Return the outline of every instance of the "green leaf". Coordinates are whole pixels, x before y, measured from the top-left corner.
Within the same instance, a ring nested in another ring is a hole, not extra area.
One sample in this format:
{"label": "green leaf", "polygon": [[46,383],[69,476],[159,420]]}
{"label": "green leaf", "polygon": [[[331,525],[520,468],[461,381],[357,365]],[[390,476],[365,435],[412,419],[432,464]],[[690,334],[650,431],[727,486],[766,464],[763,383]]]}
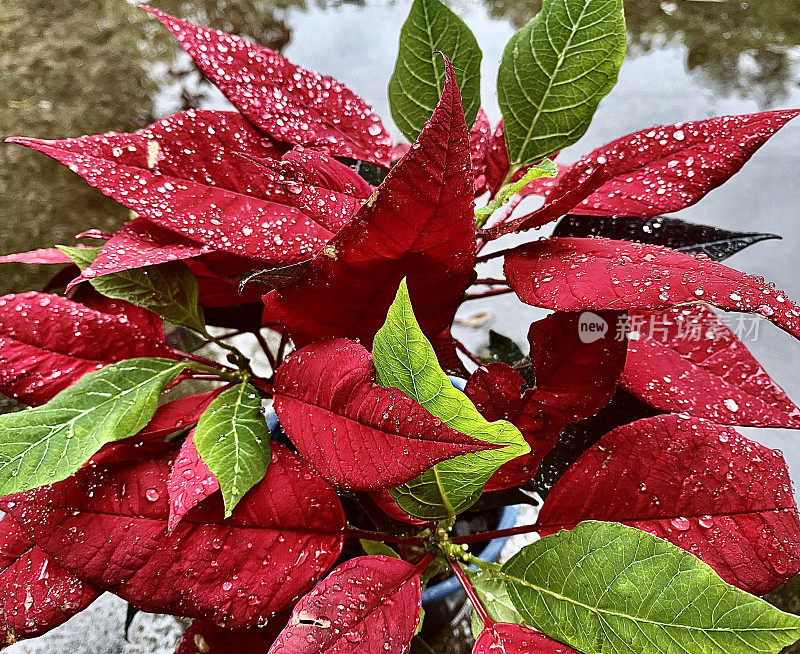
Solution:
{"label": "green leaf", "polygon": [[498,209],[505,205],[510,199],[534,180],[543,177],[555,177],[558,171],[556,165],[549,159],[545,159],[537,165],[530,168],[521,179],[503,186],[498,192],[495,198],[484,207],[479,208],[475,211],[476,225],[479,228],[483,226],[491,215]]}
{"label": "green leaf", "polygon": [[0,416],[0,495],[7,495],[63,480],[74,473],[105,444],[132,436],[145,426],[156,411],[159,396],[167,385],[186,367],[186,363],[160,358],[138,358],[115,363],[83,376],[77,383],[58,394],[44,405],[19,412]]}
{"label": "green leaf", "polygon": [[358,539],[366,555],[381,555],[396,558],[401,558],[398,553],[387,544],[382,542],[363,539]]}
{"label": "green leaf", "polygon": [[439,52],[444,53],[452,62],[461,94],[465,117],[470,128],[474,122],[481,104],[480,89],[480,70],[482,54],[476,39],[467,25],[445,5],[439,0],[414,0],[407,20],[401,29],[399,51],[395,69],[389,84],[388,91],[392,115],[401,132],[411,141],[415,141],[433,111],[441,96],[445,79],[445,63]]}
{"label": "green leaf", "polygon": [[419,402],[425,409],[455,430],[478,439],[504,446],[499,448],[460,456],[440,463],[419,477],[391,491],[399,506],[408,513],[421,519],[434,520],[452,517],[467,509],[479,499],[486,481],[504,463],[531,450],[517,428],[505,421],[487,422],[463,393],[454,387],[439,365],[432,347],[422,332],[414,315],[405,280],[403,280],[384,324],[375,336],[373,347],[373,359],[379,385],[399,389]]}
{"label": "green leaf", "polygon": [[[496,572],[501,566],[488,563],[487,570],[466,570],[467,575],[484,607],[491,618],[497,622],[503,622],[528,626],[514,606],[504,581]],[[473,611],[471,622],[471,628],[474,638],[478,637],[483,629],[483,623],[477,613]]]}
{"label": "green leaf", "polygon": [[723,582],[710,567],[688,552],[645,532],[618,524],[591,521],[580,523],[571,531],[562,531],[527,546],[505,563],[498,574],[505,582],[514,605],[524,620],[534,628],[587,654],[760,654],[775,653],[800,638],[800,618],[780,611],[764,601]]}
{"label": "green leaf", "polygon": [[261,401],[258,391],[250,384],[240,383],[220,393],[200,417],[194,433],[194,443],[198,453],[217,479],[224,499],[226,517],[230,516],[235,506],[251,487],[263,479],[271,459],[270,432],[261,410]]}
{"label": "green leaf", "polygon": [[489,341],[485,351],[489,355],[481,358],[486,362],[498,362],[505,363],[514,367],[528,363],[528,358],[522,351],[518,344],[510,338],[493,330],[489,330]]}
{"label": "green leaf", "polygon": [[[197,280],[184,263],[179,260],[166,263],[104,275],[89,279],[90,284],[99,292],[107,297],[126,301],[151,311],[174,323],[205,333],[205,323],[202,309],[199,304],[199,292]],[[100,252],[100,248],[77,248],[65,246],[56,246],[63,252],[82,270],[89,266]]]}
{"label": "green leaf", "polygon": [[577,141],[585,132],[600,101],[615,85],[626,47],[626,32],[622,0],[544,0],[542,11],[512,37],[505,49],[497,80],[498,97],[505,124],[505,136],[512,168],[534,163]]}

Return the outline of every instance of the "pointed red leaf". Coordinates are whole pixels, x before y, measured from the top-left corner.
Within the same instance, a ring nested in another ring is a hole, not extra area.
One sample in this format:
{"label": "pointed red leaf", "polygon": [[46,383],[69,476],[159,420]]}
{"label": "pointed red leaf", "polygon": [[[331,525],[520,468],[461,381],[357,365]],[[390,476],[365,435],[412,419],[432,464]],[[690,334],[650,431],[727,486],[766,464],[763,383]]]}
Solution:
{"label": "pointed red leaf", "polygon": [[315,258],[298,280],[265,296],[266,313],[283,323],[299,346],[327,336],[346,336],[359,339],[367,348],[382,324],[401,280],[405,277],[423,331],[431,338],[438,336],[450,323],[474,274],[475,236],[468,132],[452,68],[448,61],[448,78],[439,104],[409,153],[391,171],[375,194]]}
{"label": "pointed red leaf", "polygon": [[475,121],[470,131],[470,149],[472,164],[473,174],[475,178],[475,192],[476,196],[481,195],[485,190],[486,183],[485,172],[486,158],[492,136],[491,124],[487,115],[483,108],[480,108]]}
{"label": "pointed red leaf", "polygon": [[506,255],[504,268],[508,282],[523,302],[550,309],[566,311],[626,309],[655,310],[683,304],[704,302],[725,310],[760,314],[795,337],[800,338],[800,308],[787,299],[785,294],[758,279],[708,259],[696,258],[664,247],[598,238],[550,238],[517,248]]}
{"label": "pointed red leaf", "polygon": [[275,408],[284,430],[306,460],[330,482],[340,487],[356,490],[371,490],[392,488],[415,478],[439,462],[463,454],[483,451],[494,446],[454,431],[401,391],[376,385],[371,354],[362,346],[346,339],[330,339],[306,346],[283,362],[275,376]]}
{"label": "pointed red leaf", "polygon": [[212,252],[214,248],[189,240],[183,236],[142,218],[137,218],[127,223],[109,238],[92,264],[84,269],[77,281],[84,279],[90,279],[106,274],[179,260],[184,260]]}
{"label": "pointed red leaf", "polygon": [[564,176],[564,183],[570,186],[578,184],[599,165],[604,167],[609,180],[576,208],[575,212],[586,215],[614,215],[648,217],[679,210],[693,204],[735,174],[762,145],[790,120],[800,114],[800,110],[793,109],[734,116],[726,116],[668,126],[657,126],[625,136],[595,150],[575,163]]}
{"label": "pointed red leaf", "polygon": [[496,194],[505,181],[510,169],[510,165],[504,135],[504,122],[501,120],[497,125],[490,139],[487,150],[484,167],[485,187],[492,196]]}
{"label": "pointed red leaf", "polygon": [[73,615],[87,607],[98,595],[97,591],[67,571],[27,538],[10,517],[6,516],[0,522],[0,649],[19,640],[42,634],[61,624]]}
{"label": "pointed red leaf", "polygon": [[213,496],[190,511],[169,535],[167,531],[169,504],[167,485],[171,458],[122,464],[104,469],[85,468],[74,477],[58,484],[1,500],[0,507],[9,512],[28,537],[70,571],[99,588],[113,592],[142,610],[211,619],[233,629],[251,627],[288,606],[296,595],[306,592],[338,558],[343,543],[344,514],[334,491],[304,461],[279,445],[273,445],[273,459],[264,479],[236,506],[233,516],[225,521],[221,495]]}
{"label": "pointed red leaf", "polygon": [[194,242],[238,255],[283,265],[306,259],[330,237],[331,232],[297,210],[268,200],[270,185],[256,166],[237,153],[259,158],[270,158],[279,153],[271,141],[256,131],[236,112],[190,111],[168,117],[134,134],[110,134],[52,141],[17,137],[9,140],[30,147],[63,163],[93,186],[143,217]]}
{"label": "pointed red leaf", "polygon": [[265,654],[282,628],[286,623],[286,615],[280,621],[277,616],[270,620],[266,628],[237,629],[237,630],[226,629],[206,620],[195,619],[184,633],[175,654]]}
{"label": "pointed red leaf", "polygon": [[370,496],[377,506],[388,516],[394,520],[414,525],[421,525],[426,524],[426,521],[415,518],[411,516],[401,509],[392,496],[388,491],[379,490],[370,492]]}
{"label": "pointed red leaf", "polygon": [[495,623],[484,629],[476,640],[472,654],[578,654],[575,650],[568,646],[558,642],[541,633],[519,625],[507,623]]}
{"label": "pointed red leaf", "polygon": [[169,502],[168,532],[172,532],[176,526],[187,512],[219,489],[219,482],[199,455],[195,446],[193,438],[194,434],[194,429],[187,437],[173,463],[167,483]]}
{"label": "pointed red leaf", "polygon": [[[510,366],[502,363],[492,363],[475,371],[469,379],[465,391],[485,418],[490,421],[505,419],[517,426],[531,447],[531,453],[507,463],[497,471],[484,490],[498,490],[518,485],[532,478],[544,456],[552,449],[564,427],[593,415],[611,401],[625,362],[626,344],[624,340],[617,340],[613,327],[592,341],[579,331],[582,322],[578,314],[556,313],[532,324],[529,331],[530,357],[536,385],[529,387],[524,378]],[[615,312],[604,312],[595,317],[600,324],[614,325],[619,314]]]}
{"label": "pointed red leaf", "polygon": [[664,415],[640,420],[611,431],[583,455],[562,476],[547,497],[537,521],[543,535],[588,519],[620,522],[647,531],[693,553],[712,567],[726,581],[755,594],[767,593],[800,571],[800,523],[786,465],[780,453],[749,440],[730,429],[701,419]]}
{"label": "pointed red leaf", "polygon": [[391,138],[372,108],[345,86],[331,77],[312,72],[293,64],[274,51],[230,34],[205,28],[170,16],[156,9],[142,5],[144,9],[156,16],[173,34],[203,72],[252,123],[277,140],[303,146],[326,148],[336,155],[367,161],[386,166],[390,163]]}
{"label": "pointed red leaf", "polygon": [[268,654],[403,654],[407,651],[420,619],[421,597],[419,572],[412,564],[399,559],[383,556],[366,556],[353,559],[339,566],[296,605],[288,624],[270,649]]}
{"label": "pointed red leaf", "polygon": [[56,394],[74,383],[85,374],[113,362],[135,357],[174,357],[166,344],[150,331],[146,331],[123,314],[116,315],[95,310],[63,297],[35,292],[0,297],[0,392],[31,405],[43,404]]}
{"label": "pointed red leaf", "polygon": [[196,423],[202,414],[214,398],[220,393],[221,389],[214,389],[200,394],[191,395],[168,402],[159,407],[153,417],[143,430],[137,436],[141,438],[162,438],[186,428]]}
{"label": "pointed red leaf", "polygon": [[675,413],[683,412],[721,424],[766,427],[800,428],[800,410],[771,378],[737,337],[708,307],[698,305],[690,307],[675,308],[661,312],[631,313],[630,321],[632,332],[629,336],[628,355],[621,385],[632,394],[656,408]]}
{"label": "pointed red leaf", "polygon": [[10,263],[14,262],[30,264],[67,264],[72,263],[72,260],[58,248],[45,248],[21,253],[16,253],[0,256],[0,263]]}
{"label": "pointed red leaf", "polygon": [[341,163],[324,151],[314,150],[298,146],[284,154],[281,161],[295,176],[312,185],[363,200],[369,199],[375,189],[351,168]]}

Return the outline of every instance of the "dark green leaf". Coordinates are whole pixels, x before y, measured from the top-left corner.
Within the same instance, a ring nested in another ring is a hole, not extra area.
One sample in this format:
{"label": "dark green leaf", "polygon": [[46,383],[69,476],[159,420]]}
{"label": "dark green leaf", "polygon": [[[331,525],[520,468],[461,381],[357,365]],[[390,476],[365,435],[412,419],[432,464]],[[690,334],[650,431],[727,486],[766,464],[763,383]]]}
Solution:
{"label": "dark green leaf", "polygon": [[[92,286],[101,294],[114,299],[124,300],[153,312],[176,324],[182,325],[205,333],[205,324],[202,309],[199,305],[199,293],[197,280],[182,261],[173,261],[167,263],[108,274],[89,279]],[[88,267],[99,253],[100,248],[77,248],[65,246],[57,246],[66,254],[82,269]]]}
{"label": "dark green leaf", "polygon": [[658,216],[646,218],[603,216],[566,215],[556,226],[553,235],[567,237],[588,237],[597,236],[620,240],[624,240],[669,247],[690,254],[704,254],[715,261],[722,261],[752,244],[769,239],[780,239],[780,236],[767,233],[751,233],[731,231],[709,226],[693,224],[679,219],[667,216]]}
{"label": "dark green leaf", "polygon": [[194,433],[194,443],[198,453],[217,479],[224,498],[226,517],[230,516],[235,506],[251,487],[263,479],[271,459],[270,432],[261,410],[261,400],[258,392],[251,384],[241,383],[222,392],[212,402],[201,416]]}
{"label": "dark green leaf", "polygon": [[187,365],[182,362],[157,358],[137,358],[115,363],[83,376],[76,384],[61,392],[44,405],[19,412],[0,416],[0,495],[7,495],[63,480],[77,471],[102,445],[134,435],[146,425],[155,412],[161,392]]}
{"label": "dark green leaf", "polygon": [[585,132],[600,101],[614,86],[626,49],[626,34],[622,0],[545,0],[541,12],[511,38],[506,47],[498,75],[498,97],[505,123],[505,134],[511,165],[515,167],[534,163],[577,141]]}
{"label": "dark green leaf", "polygon": [[477,42],[469,27],[440,0],[414,0],[408,18],[401,31],[398,57],[388,90],[392,115],[401,132],[412,142],[416,140],[424,125],[430,118],[441,96],[445,79],[445,63],[439,52],[443,53],[452,61],[461,95],[467,123],[471,128],[480,107],[480,69],[482,54]]}

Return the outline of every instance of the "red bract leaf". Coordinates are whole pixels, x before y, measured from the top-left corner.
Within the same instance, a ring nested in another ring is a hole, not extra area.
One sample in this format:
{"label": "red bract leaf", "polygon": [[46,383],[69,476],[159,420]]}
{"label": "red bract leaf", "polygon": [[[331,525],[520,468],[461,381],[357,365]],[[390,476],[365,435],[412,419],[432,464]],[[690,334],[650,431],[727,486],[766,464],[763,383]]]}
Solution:
{"label": "red bract leaf", "polygon": [[422,330],[431,338],[438,336],[450,323],[474,274],[475,235],[468,133],[452,68],[448,61],[448,78],[439,104],[409,153],[393,168],[376,193],[315,258],[298,280],[265,296],[266,313],[281,321],[290,331],[295,342],[301,345],[329,336],[346,336],[359,339],[367,348],[382,324],[401,280],[405,277]]}
{"label": "red bract leaf", "polygon": [[336,155],[367,161],[386,166],[390,163],[391,138],[374,111],[360,98],[337,80],[296,66],[274,51],[235,36],[202,27],[173,17],[151,7],[141,6],[160,20],[175,36],[202,71],[252,123],[277,140],[298,145],[326,148]]}
{"label": "red bract leaf", "polygon": [[420,619],[421,597],[419,570],[409,563],[396,558],[381,556],[365,556],[350,560],[338,567],[297,604],[287,626],[269,650],[270,654],[405,654]]}
{"label": "red bract leaf", "polygon": [[557,482],[544,503],[537,521],[543,535],[588,519],[620,522],[653,533],[698,556],[712,567],[727,582],[759,595],[770,591],[800,571],[800,523],[785,462],[779,453],[749,440],[730,429],[701,419],[664,415],[637,421],[613,430],[579,458]]}
{"label": "red bract leaf", "polygon": [[254,165],[235,153],[266,159],[279,153],[271,141],[257,132],[236,112],[205,111],[176,114],[133,134],[110,134],[53,141],[25,138],[9,139],[39,151],[63,163],[93,186],[143,217],[192,241],[238,255],[282,265],[306,259],[330,237],[331,232],[297,210],[267,200],[269,184]]}
{"label": "red bract leaf", "polygon": [[333,490],[298,457],[279,445],[273,445],[273,459],[265,477],[237,506],[231,518],[225,520],[221,495],[212,496],[189,512],[170,535],[167,531],[169,508],[167,485],[171,458],[122,464],[102,470],[85,468],[70,480],[2,500],[0,507],[9,512],[28,537],[70,571],[99,588],[112,591],[141,610],[207,618],[231,628],[253,627],[287,606],[299,594],[307,591],[336,560],[341,552],[345,522],[342,507]]}
{"label": "red bract leaf", "polygon": [[375,189],[351,168],[341,163],[325,152],[301,147],[295,147],[282,156],[281,161],[297,177],[303,177],[303,181],[318,187],[347,195],[362,200],[366,200],[371,196]]}
{"label": "red bract leaf", "polygon": [[97,591],[67,571],[27,538],[22,531],[8,516],[0,520],[0,649],[19,640],[39,635],[57,626],[89,605],[98,595]]}
{"label": "red bract leaf", "polygon": [[[206,620],[194,620],[184,634],[175,654],[264,654],[286,622],[285,616],[282,621],[275,619],[270,619],[269,625],[265,628],[239,629],[234,630],[226,629]],[[273,622],[278,625],[277,629],[272,626]]]}
{"label": "red bract leaf", "polygon": [[519,625],[507,623],[494,623],[482,631],[475,643],[472,654],[578,654],[575,650],[536,631]]}
{"label": "red bract leaf", "polygon": [[0,263],[10,263],[15,262],[29,264],[67,264],[72,263],[71,259],[58,248],[45,248],[27,252],[17,253],[0,256]]}
{"label": "red bract leaf", "polygon": [[167,436],[196,423],[199,418],[214,398],[220,393],[220,389],[216,389],[202,393],[184,397],[164,404],[158,408],[153,417],[144,429],[137,435],[141,438],[148,437],[156,438]]}
{"label": "red bract leaf", "polygon": [[506,255],[504,268],[508,282],[523,302],[550,309],[566,311],[626,309],[655,310],[683,304],[703,302],[726,310],[760,314],[795,337],[800,338],[800,309],[781,292],[760,280],[714,261],[694,257],[663,247],[608,239],[550,238],[517,248]]}
{"label": "red bract leaf", "polygon": [[564,183],[571,187],[577,185],[599,166],[604,167],[609,180],[577,207],[576,212],[587,215],[614,215],[648,217],[679,210],[695,203],[738,171],[767,140],[790,120],[800,114],[800,110],[780,110],[746,115],[718,117],[706,120],[666,126],[657,126],[625,136],[595,150],[572,165],[564,177]]}
{"label": "red bract leaf", "polygon": [[412,517],[399,507],[391,494],[387,491],[371,491],[370,496],[378,507],[392,519],[409,524],[416,525],[421,525],[426,524],[426,521]]}
{"label": "red bract leaf", "polygon": [[101,275],[179,260],[184,260],[212,252],[213,248],[190,240],[174,232],[142,218],[137,218],[127,223],[106,242],[92,264],[83,270],[77,281],[94,278]]}
{"label": "red bract leaf", "polygon": [[56,394],[74,383],[85,374],[113,362],[136,357],[174,357],[162,340],[157,339],[151,331],[146,331],[123,315],[116,315],[95,310],[63,297],[35,292],[0,297],[0,392],[31,405],[43,404]]}
{"label": "red bract leaf", "polygon": [[371,354],[362,346],[346,339],[329,339],[305,347],[287,359],[280,367],[275,378],[275,408],[284,430],[302,455],[318,472],[335,485],[354,490],[371,490],[391,488],[415,478],[439,462],[459,455],[491,449],[493,445],[454,431],[401,391],[376,385]]}
{"label": "red bract leaf", "polygon": [[211,495],[219,489],[219,483],[203,460],[199,456],[193,440],[194,431],[192,431],[184,442],[173,464],[167,483],[169,502],[168,532],[171,532],[189,510]]}
{"label": "red bract leaf", "polygon": [[486,183],[485,178],[485,172],[486,158],[492,136],[491,124],[488,117],[483,108],[480,108],[473,126],[470,131],[470,149],[473,173],[475,178],[475,190],[476,196],[484,192]]}
{"label": "red bract leaf", "polygon": [[800,410],[770,377],[731,330],[707,306],[694,306],[658,312],[632,313],[630,319],[633,332],[629,335],[628,356],[620,384],[635,396],[658,409],[676,413],[683,412],[721,424],[749,426],[800,428]]}
{"label": "red bract leaf", "polygon": [[[488,482],[485,490],[499,490],[523,483],[534,475],[542,458],[552,449],[565,426],[593,415],[611,401],[625,362],[626,344],[624,339],[617,340],[614,327],[619,314],[615,312],[604,312],[589,319],[576,314],[556,313],[532,324],[529,331],[530,357],[536,385],[529,388],[524,378],[510,366],[502,363],[492,363],[475,371],[469,379],[465,391],[485,418],[491,421],[505,419],[517,426],[531,447],[531,453],[505,464]],[[579,331],[590,322],[606,327],[606,333]]]}

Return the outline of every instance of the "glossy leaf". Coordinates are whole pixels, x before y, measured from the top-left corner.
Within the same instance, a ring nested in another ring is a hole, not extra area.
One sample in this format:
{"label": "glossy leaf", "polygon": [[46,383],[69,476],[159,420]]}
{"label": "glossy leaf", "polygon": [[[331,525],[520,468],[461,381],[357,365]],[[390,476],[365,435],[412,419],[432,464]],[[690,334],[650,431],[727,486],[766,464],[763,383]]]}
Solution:
{"label": "glossy leaf", "polygon": [[8,495],[65,479],[76,472],[103,444],[133,436],[146,425],[156,411],[158,399],[162,391],[186,367],[184,363],[166,359],[139,358],[112,364],[86,375],[42,406],[0,416],[0,495]]}
{"label": "glossy leaf", "polygon": [[164,342],[163,332],[150,324],[133,320],[127,310],[116,313],[109,313],[83,305],[63,297],[35,292],[0,297],[0,392],[30,405],[40,405],[71,385],[87,373],[124,358],[149,356],[168,357],[173,356]]}
{"label": "glossy leaf", "polygon": [[470,147],[473,173],[475,178],[475,187],[476,195],[483,194],[485,183],[485,169],[487,154],[492,136],[492,130],[490,121],[485,111],[481,107],[478,112],[474,123],[470,131]]}
{"label": "glossy leaf", "polygon": [[0,256],[0,263],[10,263],[41,264],[59,264],[70,263],[71,260],[62,252],[56,248],[44,248],[26,252],[9,254]]}
{"label": "glossy leaf", "polygon": [[399,559],[383,556],[365,556],[352,559],[339,566],[296,605],[287,626],[269,650],[269,654],[341,654],[372,653],[405,654],[420,618],[421,596],[419,571],[412,564]]}
{"label": "glossy leaf", "polygon": [[[89,278],[89,282],[98,292],[107,297],[124,301],[149,310],[177,324],[191,328],[202,333],[205,333],[205,322],[202,309],[199,304],[199,290],[197,281],[186,266],[180,261],[173,261],[157,265],[105,274],[99,277]],[[82,269],[87,268],[98,254],[99,250],[80,249],[63,246],[58,246]]]}
{"label": "glossy leaf", "polygon": [[219,483],[214,475],[198,453],[194,440],[195,431],[193,430],[185,440],[173,463],[167,482],[167,488],[169,499],[168,531],[172,532],[176,526],[189,510],[220,489]]}
{"label": "glossy leaf", "polygon": [[731,329],[726,326],[712,310],[704,306],[676,307],[662,312],[631,313],[627,363],[620,384],[635,396],[654,407],[668,412],[685,413],[721,424],[766,427],[800,428],[800,410],[769,376]]}
{"label": "glossy leaf", "polygon": [[210,247],[190,240],[174,232],[142,218],[137,218],[125,224],[107,240],[93,261],[81,270],[81,278],[90,281],[102,275],[194,258],[215,251]]}
{"label": "glossy leaf", "polygon": [[263,479],[270,461],[270,432],[261,409],[261,399],[257,390],[250,383],[240,383],[220,393],[200,417],[194,433],[193,441],[198,453],[218,481],[224,499],[226,517],[230,516],[236,505],[251,487]]}
{"label": "glossy leaf", "polygon": [[518,372],[506,364],[492,363],[475,371],[470,378],[464,391],[487,421],[507,420],[519,429],[531,449],[530,453],[505,464],[486,485],[486,491],[500,490],[518,485],[531,479],[543,458],[554,446],[564,427],[593,415],[610,402],[625,364],[626,344],[623,338],[617,338],[614,327],[619,315],[616,311],[593,315],[594,321],[607,326],[606,333],[591,341],[581,329],[588,322],[575,313],[555,313],[531,324],[528,336],[530,347],[530,369]]}
{"label": "glossy leaf", "polygon": [[469,136],[451,68],[442,97],[433,116],[410,151],[391,171],[374,195],[348,224],[331,239],[296,281],[265,296],[266,315],[285,325],[299,346],[324,337],[345,336],[359,340],[369,349],[375,333],[383,322],[401,279],[407,277],[410,291],[417,300],[423,330],[428,337],[435,338],[450,325],[465,290],[473,278],[476,246],[473,207],[473,183],[469,159]]}
{"label": "glossy leaf", "polygon": [[502,447],[465,455],[440,463],[421,476],[391,491],[398,505],[412,516],[430,520],[451,517],[468,508],[480,497],[485,483],[501,465],[528,452],[530,448],[516,428],[506,421],[487,422],[467,397],[454,386],[439,366],[433,349],[422,332],[415,318],[405,281],[402,281],[385,323],[376,335],[372,352],[379,385],[398,389],[413,398],[429,412],[443,421],[448,427],[472,437]]}
{"label": "glossy leaf", "polygon": [[222,495],[214,495],[190,511],[171,533],[167,532],[169,509],[167,484],[171,457],[113,465],[105,469],[86,468],[71,480],[3,500],[2,506],[22,528],[26,535],[67,569],[97,587],[114,592],[140,610],[206,618],[230,628],[248,628],[264,622],[271,615],[288,607],[296,596],[307,591],[340,556],[345,518],[335,492],[297,456],[276,444],[266,477],[239,503],[231,518],[223,520]]}
{"label": "glossy leaf", "polygon": [[738,171],[763,144],[790,120],[800,114],[800,110],[791,109],[736,116],[726,116],[668,126],[656,126],[625,136],[595,150],[571,166],[564,174],[564,185],[571,186],[578,184],[602,165],[607,181],[575,209],[573,213],[593,215],[613,215],[647,217],[679,210],[695,203]]}
{"label": "glossy leaf", "polygon": [[285,265],[306,259],[330,238],[331,232],[296,209],[267,200],[271,184],[261,176],[259,168],[240,155],[269,159],[279,153],[273,142],[261,135],[236,113],[207,111],[176,114],[132,134],[109,134],[52,141],[17,137],[9,140],[30,147],[68,166],[90,184],[146,219],[199,244],[240,256],[253,258],[276,265]]}
{"label": "glossy leaf", "polygon": [[495,623],[483,630],[476,640],[472,654],[578,654],[575,650],[540,633],[516,624],[502,623]]}
{"label": "glossy leaf", "polygon": [[275,407],[284,430],[303,457],[334,485],[355,490],[374,490],[390,488],[411,480],[441,461],[463,454],[492,449],[492,445],[454,431],[408,396],[393,388],[384,388],[375,383],[375,370],[369,353],[360,345],[344,339],[330,339],[305,347],[284,361],[275,378]]}
{"label": "glossy leaf", "polygon": [[667,540],[707,562],[725,581],[753,593],[766,594],[800,571],[800,522],[786,465],[780,454],[743,437],[732,430],[704,420],[669,415],[640,420],[613,430],[581,456],[556,484],[542,507],[537,523],[544,535],[588,519],[622,522]]}
{"label": "glossy leaf", "polygon": [[800,637],[800,618],[777,610],[762,600],[724,583],[712,569],[691,554],[645,532],[618,524],[589,521],[526,546],[502,566],[501,572],[515,606],[525,620],[535,628],[587,654],[629,653],[650,654],[685,651],[707,654],[774,654]]}
{"label": "glossy leaf", "polygon": [[163,438],[187,428],[196,423],[209,404],[219,393],[220,388],[205,392],[180,398],[160,405],[151,419],[139,434],[140,438]]}
{"label": "glossy leaf", "polygon": [[11,518],[6,516],[0,522],[0,599],[0,648],[44,633],[61,624],[73,615],[87,607],[98,595],[97,591],[67,571],[27,538]]}
{"label": "glossy leaf", "polygon": [[562,237],[602,237],[665,246],[678,251],[693,255],[702,254],[715,261],[721,261],[751,245],[768,239],[780,239],[777,235],[765,233],[736,232],[709,226],[693,224],[670,216],[656,216],[648,218],[634,218],[634,217],[568,215],[561,219],[553,232],[553,236]]}
{"label": "glossy leaf", "polygon": [[585,132],[600,101],[614,87],[626,47],[625,19],[621,0],[544,0],[541,12],[511,38],[505,49],[497,80],[498,97],[505,124],[505,136],[511,164],[515,166],[534,163],[577,141]]}
{"label": "glossy leaf", "polygon": [[296,66],[276,52],[238,37],[192,24],[143,5],[144,9],[156,16],[173,34],[203,72],[252,123],[277,140],[291,144],[329,149],[335,155],[354,158],[386,166],[390,163],[391,138],[372,109],[365,102],[337,80]]}
{"label": "glossy leaf", "polygon": [[400,32],[399,52],[393,74],[389,83],[388,94],[392,116],[400,131],[412,142],[417,139],[425,124],[430,118],[442,94],[446,78],[446,68],[442,53],[450,59],[456,72],[456,79],[461,92],[463,108],[468,128],[475,123],[481,100],[480,85],[480,70],[482,53],[475,37],[467,24],[440,0],[413,0],[409,15]]}
{"label": "glossy leaf", "polygon": [[700,259],[662,247],[605,239],[551,238],[517,248],[506,256],[504,268],[509,284],[524,303],[551,309],[565,311],[628,309],[654,310],[682,304],[704,302],[725,310],[759,314],[796,337],[800,338],[800,309],[781,292],[755,278],[713,261]]}

